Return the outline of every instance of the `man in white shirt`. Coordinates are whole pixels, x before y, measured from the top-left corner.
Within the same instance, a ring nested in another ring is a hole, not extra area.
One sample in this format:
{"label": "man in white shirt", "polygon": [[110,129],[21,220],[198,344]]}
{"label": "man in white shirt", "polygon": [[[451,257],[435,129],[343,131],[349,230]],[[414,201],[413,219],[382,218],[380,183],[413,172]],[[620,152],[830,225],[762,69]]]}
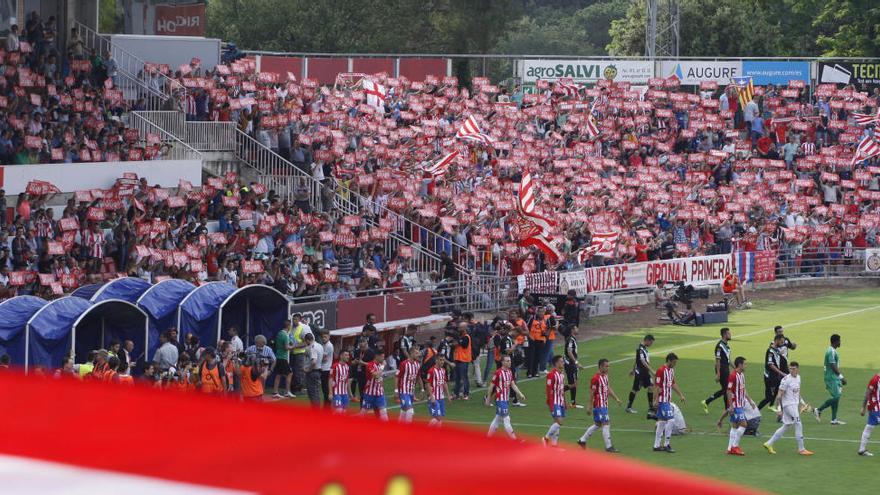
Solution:
{"label": "man in white shirt", "polygon": [[773,444],[780,439],[788,428],[793,424],[795,428],[795,434],[800,455],[807,456],[814,454],[805,448],[802,425],[799,415],[801,406],[809,407],[800,396],[801,384],[801,379],[799,375],[799,364],[793,360],[789,365],[790,374],[782,378],[775,401],[776,406],[780,409],[777,415],[781,415],[783,424],[763,446],[771,454],[776,454]]}
{"label": "man in white shirt", "polygon": [[307,333],[304,337],[306,348],[306,357],[304,367],[305,368],[307,393],[309,400],[313,407],[320,407],[321,368],[323,360],[323,345],[315,341],[315,336],[311,333]]}
{"label": "man in white shirt", "polygon": [[329,332],[325,331],[320,332],[323,350],[323,358],[321,362],[321,389],[325,405],[329,406],[331,402],[331,399],[329,387],[329,378],[334,356],[334,346],[330,339]]}
{"label": "man in white shirt", "polygon": [[243,343],[238,334],[238,329],[232,325],[227,331],[229,339],[230,345],[235,356],[236,356],[244,350]]}

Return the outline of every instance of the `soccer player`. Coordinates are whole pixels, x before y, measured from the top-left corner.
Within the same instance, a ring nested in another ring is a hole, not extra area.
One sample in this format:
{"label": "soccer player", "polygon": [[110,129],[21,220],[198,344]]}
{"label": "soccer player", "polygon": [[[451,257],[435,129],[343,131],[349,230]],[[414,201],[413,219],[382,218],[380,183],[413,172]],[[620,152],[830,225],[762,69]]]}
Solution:
{"label": "soccer player", "polygon": [[735,359],[734,364],[735,368],[734,372],[729,375],[727,388],[728,402],[729,406],[727,411],[730,415],[731,430],[730,430],[728,447],[726,452],[731,455],[737,455],[741,456],[745,455],[739,446],[741,440],[747,427],[747,420],[744,410],[746,403],[748,403],[755,407],[754,401],[749,396],[745,387],[745,375],[744,373],[746,361],[744,357],[740,356]]}
{"label": "soccer player", "polygon": [[837,350],[841,345],[841,337],[837,334],[833,334],[830,338],[830,346],[825,353],[824,362],[824,378],[825,386],[831,397],[820,406],[814,410],[815,417],[817,421],[821,421],[821,412],[825,409],[830,407],[832,411],[832,419],[830,424],[835,425],[844,425],[846,423],[837,419],[837,415],[839,402],[842,392],[842,386],[848,384],[840,370],[839,363],[839,355]]}
{"label": "soccer player", "polygon": [[374,359],[367,364],[366,369],[366,383],[364,387],[364,396],[361,405],[361,415],[366,414],[367,411],[372,410],[376,417],[380,418],[384,421],[388,420],[383,384],[384,361],[385,357],[384,351],[380,349],[375,351]]}
{"label": "soccer player", "polygon": [[804,444],[803,429],[799,414],[801,405],[807,407],[800,394],[801,384],[801,378],[799,374],[799,365],[796,361],[792,361],[789,366],[789,374],[782,379],[776,399],[776,403],[780,408],[779,414],[782,418],[783,424],[763,446],[771,454],[777,454],[772,445],[780,439],[787,429],[794,423],[795,433],[799,454],[807,457],[814,454],[805,448]]}
{"label": "soccer player", "polygon": [[867,388],[860,414],[863,416],[868,412],[868,416],[867,423],[863,431],[858,452],[860,456],[870,457],[874,455],[867,450],[867,445],[874,427],[880,424],[880,374],[875,374],[870,381]]}
{"label": "soccer player", "polygon": [[757,407],[760,411],[765,405],[771,404],[770,411],[779,412],[772,404],[776,397],[779,385],[785,374],[781,369],[781,365],[782,357],[779,349],[784,342],[784,337],[780,334],[776,334],[765,354],[764,371],[765,397],[758,403]]}
{"label": "soccer player", "polygon": [[601,428],[604,441],[607,452],[614,453],[619,452],[612,444],[610,433],[610,418],[608,412],[608,396],[613,397],[620,406],[622,402],[610,386],[608,380],[609,361],[603,358],[598,361],[598,371],[593,377],[591,381],[591,407],[588,406],[587,415],[592,411],[595,424],[590,426],[580,438],[577,443],[585,449],[587,440],[598,430]]}
{"label": "soccer player", "polygon": [[566,407],[565,400],[565,393],[566,389],[565,380],[563,373],[564,364],[562,356],[556,354],[551,361],[553,368],[548,374],[546,378],[546,390],[547,402],[553,422],[544,437],[542,437],[542,442],[545,446],[549,443],[553,446],[557,445],[561,427],[565,414]]}
{"label": "soccer player", "polygon": [[441,426],[443,417],[445,416],[445,398],[450,395],[448,387],[448,383],[446,367],[446,357],[442,354],[438,354],[433,367],[428,370],[426,382],[428,400],[429,412],[432,418],[429,423],[430,426]]}
{"label": "soccer player", "polygon": [[509,412],[509,405],[510,391],[513,390],[515,394],[521,401],[525,401],[525,397],[516,385],[513,371],[511,368],[512,358],[506,355],[501,357],[500,366],[496,371],[489,387],[485,400],[486,406],[490,406],[490,402],[494,393],[496,413],[490,425],[487,436],[492,436],[495,432],[500,424],[502,424],[509,437],[513,439],[517,438],[514,432],[510,421]]}
{"label": "soccer player", "polygon": [[796,343],[784,336],[784,329],[782,325],[778,325],[774,327],[774,335],[782,335],[784,340],[782,344],[779,348],[780,353],[782,357],[782,365],[781,369],[784,373],[788,374],[788,352],[791,350],[795,350],[797,347]]}
{"label": "soccer player", "polygon": [[655,375],[653,407],[656,412],[657,419],[654,446],[654,451],[672,453],[676,453],[670,444],[674,426],[674,411],[671,404],[671,394],[674,389],[684,404],[686,401],[684,396],[675,380],[674,369],[678,360],[677,354],[668,353],[665,364],[659,367]]}
{"label": "soccer player", "polygon": [[709,413],[708,405],[716,399],[723,397],[726,410],[729,406],[727,396],[727,385],[726,380],[730,375],[729,365],[730,351],[729,342],[731,339],[731,333],[729,328],[725,327],[720,330],[720,339],[716,345],[715,350],[715,381],[720,384],[720,389],[701,402],[705,414]]}
{"label": "soccer player", "polygon": [[571,399],[571,405],[576,408],[583,408],[583,406],[577,404],[576,397],[577,389],[578,371],[583,368],[578,361],[578,343],[577,345],[578,327],[573,325],[565,331],[566,337],[564,351],[564,366]]}
{"label": "soccer player", "polygon": [[344,412],[349,403],[350,379],[350,353],[346,349],[340,352],[337,362],[332,365],[329,380],[329,385],[332,395],[332,406],[335,412]]}
{"label": "soccer player", "polygon": [[633,403],[638,392],[642,388],[647,389],[647,397],[649,409],[648,418],[653,420],[654,412],[654,395],[652,391],[652,376],[654,376],[654,372],[650,365],[650,357],[648,349],[654,342],[654,336],[649,334],[645,336],[637,349],[635,361],[632,371],[630,373],[634,378],[632,390],[629,395],[628,403],[626,408],[626,412],[632,414],[637,414],[636,410],[632,409]]}
{"label": "soccer player", "polygon": [[414,403],[415,385],[419,378],[420,362],[420,352],[415,346],[410,346],[408,353],[404,351],[407,358],[400,363],[397,375],[397,390],[400,406],[400,410],[399,421],[408,423],[412,422],[414,412],[413,401]]}

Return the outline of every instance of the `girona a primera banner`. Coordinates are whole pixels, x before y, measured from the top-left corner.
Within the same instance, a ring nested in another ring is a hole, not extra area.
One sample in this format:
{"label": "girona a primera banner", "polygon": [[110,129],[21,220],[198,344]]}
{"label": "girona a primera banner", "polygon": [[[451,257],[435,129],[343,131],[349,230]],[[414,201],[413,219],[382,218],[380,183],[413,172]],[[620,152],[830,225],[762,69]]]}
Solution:
{"label": "girona a primera banner", "polygon": [[684,258],[586,268],[582,270],[561,273],[559,279],[559,293],[565,293],[572,288],[581,296],[588,293],[617,290],[645,288],[656,285],[657,281],[674,282],[681,281],[696,285],[701,285],[721,283],[726,275],[732,271],[733,259],[730,254],[719,255]]}

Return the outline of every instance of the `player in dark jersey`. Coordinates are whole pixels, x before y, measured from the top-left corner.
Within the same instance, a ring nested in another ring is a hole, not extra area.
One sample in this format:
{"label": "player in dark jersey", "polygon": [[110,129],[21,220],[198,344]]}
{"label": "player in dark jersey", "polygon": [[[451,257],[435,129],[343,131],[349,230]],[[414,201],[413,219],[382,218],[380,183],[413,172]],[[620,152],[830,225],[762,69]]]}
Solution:
{"label": "player in dark jersey", "polygon": [[705,414],[709,413],[708,404],[719,398],[723,398],[726,410],[728,407],[728,401],[726,392],[727,388],[727,379],[730,375],[730,352],[729,342],[731,338],[731,333],[729,328],[725,327],[720,330],[720,339],[716,345],[715,350],[715,381],[720,384],[720,389],[701,402]]}
{"label": "player in dark jersey", "polygon": [[781,356],[780,369],[784,374],[789,374],[788,361],[789,363],[788,354],[790,350],[795,350],[797,347],[796,343],[784,336],[784,328],[780,325],[774,326],[774,335],[783,335],[783,340],[782,345],[778,347]]}
{"label": "player in dark jersey", "polygon": [[585,406],[577,404],[576,397],[577,392],[578,370],[584,368],[579,364],[578,357],[578,346],[577,337],[579,329],[574,325],[562,331],[566,338],[563,355],[565,372],[570,393],[572,407],[581,409]]}
{"label": "player in dark jersey", "polygon": [[655,415],[653,403],[653,383],[654,371],[650,365],[650,357],[648,349],[655,341],[653,335],[647,334],[637,348],[634,365],[630,373],[634,378],[633,385],[625,412],[636,415],[637,411],[632,408],[636,395],[640,389],[647,389],[647,398],[649,407],[648,418],[653,419]]}
{"label": "player in dark jersey", "polygon": [[765,405],[771,404],[770,410],[776,412],[778,409],[772,405],[775,400],[780,382],[785,375],[780,368],[781,364],[781,355],[779,349],[784,341],[784,336],[777,334],[765,353],[764,370],[765,396],[757,405],[758,410],[762,409]]}

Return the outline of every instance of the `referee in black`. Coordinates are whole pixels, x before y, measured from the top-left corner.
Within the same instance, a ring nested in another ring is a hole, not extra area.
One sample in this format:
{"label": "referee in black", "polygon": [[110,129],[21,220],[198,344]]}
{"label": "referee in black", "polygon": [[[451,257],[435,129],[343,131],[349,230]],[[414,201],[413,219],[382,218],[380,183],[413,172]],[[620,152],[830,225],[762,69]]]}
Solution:
{"label": "referee in black", "polygon": [[[765,397],[757,404],[757,409],[761,410],[765,405],[773,403],[777,394],[780,383],[785,374],[782,370],[782,358],[780,349],[784,342],[785,337],[781,334],[777,334],[766,351],[765,358],[764,380],[765,384]],[[771,405],[770,410],[774,412],[778,410]]]}
{"label": "referee in black", "polygon": [[563,358],[564,360],[564,368],[570,392],[572,406],[581,410],[584,406],[577,404],[576,400],[578,372],[583,367],[579,364],[578,357],[578,346],[577,337],[579,329],[576,325],[570,325],[561,332],[565,335],[565,342]]}
{"label": "referee in black", "polygon": [[653,403],[653,381],[654,371],[650,365],[650,357],[648,349],[655,341],[653,335],[647,334],[637,348],[635,360],[633,368],[630,373],[634,377],[633,386],[629,396],[628,404],[626,408],[626,412],[632,414],[637,414],[636,410],[632,409],[632,405],[639,390],[643,388],[647,390],[647,396],[649,411],[647,415],[648,419],[654,419],[655,415]]}
{"label": "referee in black", "polygon": [[730,353],[729,342],[731,339],[731,333],[729,328],[725,327],[720,330],[720,339],[716,345],[715,350],[715,381],[719,383],[720,389],[701,402],[705,414],[709,413],[708,404],[719,398],[723,398],[726,410],[728,409],[727,382],[730,375]]}

